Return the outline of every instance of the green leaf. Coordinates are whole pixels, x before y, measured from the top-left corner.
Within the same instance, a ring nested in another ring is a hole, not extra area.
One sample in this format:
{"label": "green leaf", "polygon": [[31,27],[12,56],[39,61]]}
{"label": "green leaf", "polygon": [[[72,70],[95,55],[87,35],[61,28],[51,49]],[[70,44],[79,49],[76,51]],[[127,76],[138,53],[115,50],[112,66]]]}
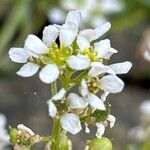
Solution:
{"label": "green leaf", "polygon": [[96,138],[94,139],[89,142],[88,141],[87,147],[88,145],[88,150],[112,150],[112,144],[111,142],[108,138],[104,137],[100,138],[102,139]]}
{"label": "green leaf", "polygon": [[95,119],[96,122],[105,121],[110,113],[111,109],[110,105],[108,105],[107,104],[106,109],[105,111],[97,110],[95,110],[91,116],[94,117],[95,117],[96,121]]}

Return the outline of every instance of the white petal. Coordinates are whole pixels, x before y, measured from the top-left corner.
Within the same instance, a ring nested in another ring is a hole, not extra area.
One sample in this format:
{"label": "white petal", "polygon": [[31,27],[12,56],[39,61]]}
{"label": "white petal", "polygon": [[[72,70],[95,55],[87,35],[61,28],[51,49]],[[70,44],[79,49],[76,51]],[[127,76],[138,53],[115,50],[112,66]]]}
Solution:
{"label": "white petal", "polygon": [[116,63],[108,66],[116,73],[114,74],[124,74],[128,73],[132,66],[132,63],[128,61],[120,63]]}
{"label": "white petal", "polygon": [[49,116],[54,117],[55,117],[56,113],[57,113],[57,109],[53,102],[50,100],[46,103],[48,104],[48,108]]}
{"label": "white petal", "polygon": [[114,54],[119,52],[115,49],[111,47],[108,51],[105,56],[106,59],[108,59]]}
{"label": "white petal", "polygon": [[69,57],[68,56],[67,63],[69,66],[71,68],[75,70],[83,70],[88,68],[90,64],[90,61],[88,57],[83,55],[76,55],[78,56],[73,55]]}
{"label": "white petal", "polygon": [[61,120],[60,121],[63,129],[73,134],[77,134],[82,129],[80,121],[78,116],[72,113],[65,113],[61,118]]}
{"label": "white petal", "polygon": [[32,136],[36,135],[35,134],[31,129],[22,124],[20,124],[17,126],[18,130],[24,131],[28,133]]}
{"label": "white petal", "polygon": [[68,46],[72,44],[72,43],[75,39],[77,35],[78,30],[75,24],[71,23],[67,23],[63,25],[62,26],[60,29],[60,33],[59,38],[61,45],[63,45]]}
{"label": "white petal", "polygon": [[106,58],[108,52],[111,47],[110,40],[108,39],[104,39],[106,40],[102,40],[98,42],[94,43],[94,51],[97,52],[97,56],[100,58]]}
{"label": "white petal", "polygon": [[57,66],[58,65],[53,64],[49,64],[47,65],[40,71],[39,76],[40,80],[43,82],[48,84],[54,82],[59,76],[59,70]]}
{"label": "white petal", "polygon": [[92,67],[89,72],[88,75],[91,77],[97,76],[101,74],[106,73],[114,74],[113,70],[108,66],[105,65],[100,62],[92,62],[91,65]]}
{"label": "white petal", "polygon": [[10,59],[14,62],[21,63],[26,63],[28,58],[29,58],[30,55],[28,54],[27,50],[26,50],[22,48],[11,48],[9,51],[9,55]]}
{"label": "white petal", "polygon": [[21,67],[19,71],[18,70],[17,75],[24,77],[30,77],[37,73],[37,72],[39,68],[39,66],[35,64],[29,62],[27,63]]}
{"label": "white petal", "polygon": [[110,22],[107,22],[105,23],[99,27],[97,27],[96,30],[95,28],[96,34],[95,38],[97,39],[108,31],[110,30],[111,26]]}
{"label": "white petal", "polygon": [[124,83],[121,79],[114,75],[109,75],[102,77],[100,80],[100,88],[105,91],[112,93],[117,93],[122,91],[124,86]]}
{"label": "white petal", "polygon": [[36,54],[41,54],[46,53],[47,49],[46,45],[36,36],[31,34],[29,35],[28,36],[25,42],[24,48],[31,51],[32,52]]}
{"label": "white petal", "polygon": [[101,138],[103,135],[105,131],[105,126],[104,125],[100,123],[96,123],[97,129],[96,136],[97,138]]}
{"label": "white petal", "polygon": [[105,102],[107,97],[109,94],[110,93],[106,91],[105,90],[103,94],[101,94],[101,99],[104,103]]}
{"label": "white petal", "polygon": [[85,79],[82,79],[81,84],[81,89],[80,87],[81,94],[84,98],[88,93],[88,89]]}
{"label": "white petal", "polygon": [[78,44],[80,50],[82,51],[88,49],[90,46],[90,42],[86,37],[82,36],[78,36],[77,40],[77,44]]}
{"label": "white petal", "polygon": [[59,32],[56,26],[54,25],[48,25],[50,26],[46,26],[43,31],[43,41],[48,48],[52,43],[54,43],[58,36]]}
{"label": "white petal", "polygon": [[59,89],[59,92],[52,97],[51,100],[58,101],[56,100],[61,100],[65,95],[66,91],[63,87],[60,91]]}
{"label": "white petal", "polygon": [[150,61],[150,53],[147,49],[143,54],[143,57],[148,61]]}
{"label": "white petal", "polygon": [[96,39],[95,38],[96,33],[95,30],[90,29],[86,29],[79,32],[79,38],[81,36],[82,37],[86,37],[84,38],[88,39],[89,43],[90,42],[92,41]]}
{"label": "white petal", "polygon": [[114,126],[116,119],[114,116],[109,114],[107,119],[110,123],[110,128],[112,128]]}
{"label": "white petal", "polygon": [[70,11],[67,16],[66,19],[66,23],[70,23],[69,22],[73,23],[78,27],[81,19],[81,15],[80,11]]}
{"label": "white petal", "polygon": [[106,108],[103,102],[100,98],[95,95],[90,93],[91,94],[88,94],[87,98],[89,101],[90,105],[96,109],[102,110],[106,110]]}
{"label": "white petal", "polygon": [[74,109],[83,108],[87,107],[88,103],[86,99],[82,97],[81,97],[74,93],[70,93],[68,98],[70,103],[70,107]]}
{"label": "white petal", "polygon": [[5,126],[7,121],[6,116],[0,113],[0,128],[6,127]]}

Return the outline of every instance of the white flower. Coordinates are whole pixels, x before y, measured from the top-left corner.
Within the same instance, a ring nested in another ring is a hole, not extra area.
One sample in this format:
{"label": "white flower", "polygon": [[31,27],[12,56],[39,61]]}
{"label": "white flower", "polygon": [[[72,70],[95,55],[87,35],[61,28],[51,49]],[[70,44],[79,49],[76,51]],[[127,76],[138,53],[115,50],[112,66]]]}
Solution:
{"label": "white flower", "polygon": [[122,91],[122,90],[124,86],[124,84],[122,80],[115,75],[118,74],[124,74],[129,73],[127,72],[131,69],[132,65],[131,62],[125,61],[127,62],[118,63],[107,66],[103,64],[100,62],[95,62],[91,63],[91,68],[88,74],[91,77],[99,76],[99,75],[107,73],[110,75],[103,76],[100,80],[100,88],[106,92],[113,93],[117,93],[121,91]]}
{"label": "white flower", "polygon": [[[25,63],[17,73],[19,75],[23,77],[28,77],[32,76],[37,73],[37,72],[41,66],[40,64],[41,62],[41,57],[46,54],[49,53],[51,45],[54,43],[58,36],[60,41],[61,46],[65,46],[66,47],[70,46],[75,39],[77,35],[78,31],[78,27],[80,20],[80,12],[78,11],[71,11],[66,18],[66,23],[61,26],[55,25],[50,25],[44,28],[43,33],[43,41],[38,38],[37,36],[33,35],[32,34],[28,36],[25,42],[24,48],[11,48],[9,51],[9,56],[11,60],[17,63]],[[55,81],[59,76],[60,72],[58,67],[56,63],[52,61],[51,63],[44,66],[41,70],[39,74],[40,79],[45,83],[51,83]]]}
{"label": "white flower", "polygon": [[0,114],[0,148],[1,150],[5,148],[5,146],[9,144],[9,136],[6,129],[5,130],[6,122],[7,122],[6,117],[2,114]]}
{"label": "white flower", "polygon": [[96,109],[103,110],[101,111],[106,110],[105,106],[102,100],[97,96],[96,95],[89,92],[86,84],[86,81],[83,79],[81,83],[81,93],[82,97],[81,97],[78,95],[74,93],[70,93],[68,98],[70,102],[70,107],[74,109],[83,108],[87,107],[87,105],[89,105]]}
{"label": "white flower", "polygon": [[[109,22],[108,22],[93,30],[91,29],[87,29],[79,32],[77,38],[77,43],[79,47],[80,51],[81,54],[76,56],[74,55],[69,56],[67,60],[67,65],[68,63],[69,67],[75,70],[82,70],[86,69],[90,67],[90,63],[91,61],[89,57],[83,54],[86,50],[90,48],[91,42],[97,39],[105,33],[110,29],[111,25]],[[98,48],[97,43],[94,47],[94,49],[93,53],[97,53],[97,59],[107,57],[104,55],[110,56],[114,53],[118,52],[112,48],[111,49],[110,42],[105,42],[103,45],[103,47],[101,46],[102,44],[98,44],[100,45]],[[106,44],[105,45],[107,48],[104,47],[104,44]],[[101,51],[106,51],[104,52],[101,53]],[[80,18],[78,17],[73,17],[76,18]],[[100,43],[103,43],[103,42],[100,41]],[[77,20],[79,19],[74,19]],[[100,52],[101,54],[100,56]]]}
{"label": "white flower", "polygon": [[[83,20],[82,27],[91,25],[89,26],[95,27],[99,26],[104,23],[108,21],[107,20],[106,16],[107,16],[114,13],[119,12],[123,10],[124,6],[123,2],[118,0],[80,0],[82,1],[74,0],[62,0],[60,4],[60,8],[58,7],[49,11],[48,12],[48,16],[49,20],[53,22],[58,21],[56,22],[62,23],[62,19],[64,15],[67,11],[74,10],[80,10],[82,15]],[[62,17],[59,22],[58,17],[58,13],[60,17],[61,15]],[[92,12],[94,11],[95,13]]]}
{"label": "white flower", "polygon": [[96,137],[101,139],[101,138],[103,135],[105,131],[105,126],[101,123],[96,123],[97,128]]}
{"label": "white flower", "polygon": [[62,100],[62,99],[65,95],[66,92],[64,88],[60,89],[62,90],[58,90],[60,91],[51,98],[51,99],[47,101],[48,106],[49,116],[54,117],[55,117],[57,112],[57,108],[53,102],[53,101],[57,101]]}
{"label": "white flower", "polygon": [[67,131],[73,134],[77,134],[82,129],[80,121],[78,116],[73,113],[65,113],[61,118],[61,120],[60,120],[62,128]]}

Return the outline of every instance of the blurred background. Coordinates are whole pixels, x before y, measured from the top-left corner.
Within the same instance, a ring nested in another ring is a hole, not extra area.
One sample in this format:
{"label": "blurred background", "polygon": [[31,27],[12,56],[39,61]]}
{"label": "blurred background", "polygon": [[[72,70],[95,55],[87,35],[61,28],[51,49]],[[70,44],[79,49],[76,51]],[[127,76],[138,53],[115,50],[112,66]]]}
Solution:
{"label": "blurred background", "polygon": [[[22,78],[16,75],[16,72],[20,66],[10,61],[8,54],[8,50],[12,47],[22,47],[26,38],[29,33],[36,34],[41,38],[44,26],[54,23],[61,24],[64,22],[66,14],[70,10],[82,10],[83,22],[81,25],[81,29],[86,28],[93,28],[107,21],[110,21],[112,25],[111,31],[103,38],[109,38],[113,47],[119,51],[119,53],[113,56],[110,63],[126,61],[127,60],[132,62],[133,66],[130,72],[126,75],[119,76],[125,81],[126,85],[122,93],[109,95],[107,100],[112,104],[112,113],[117,119],[114,129],[108,129],[105,135],[111,138],[114,145],[114,150],[150,150],[150,140],[149,135],[144,136],[148,130],[150,118],[150,105],[146,104],[147,113],[143,112],[143,109],[138,109],[145,100],[150,100],[150,0],[0,0],[0,113],[3,113],[7,118],[6,130],[10,124],[10,126],[15,127],[20,123],[22,123],[41,135],[46,135],[50,133],[52,121],[48,116],[46,102],[50,97],[50,93],[49,86],[40,82],[37,75],[32,78]],[[73,150],[79,150],[84,149],[85,140],[92,138],[95,132],[95,128],[93,128],[91,134],[85,134],[84,131],[75,136],[70,136],[73,141]],[[33,149],[43,149],[41,144],[37,144]],[[136,139],[139,129],[141,131],[139,134],[140,137]],[[146,114],[148,119],[143,119]],[[139,128],[135,129],[137,126],[142,128],[142,131]],[[135,131],[132,130],[134,127]],[[5,150],[6,148],[1,149]]]}

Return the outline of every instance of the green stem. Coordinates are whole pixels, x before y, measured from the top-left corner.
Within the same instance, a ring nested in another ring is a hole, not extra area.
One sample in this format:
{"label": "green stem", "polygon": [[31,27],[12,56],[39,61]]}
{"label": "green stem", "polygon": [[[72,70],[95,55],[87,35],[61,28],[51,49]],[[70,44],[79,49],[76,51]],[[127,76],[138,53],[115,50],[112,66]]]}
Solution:
{"label": "green stem", "polygon": [[[54,119],[53,117],[53,124],[52,133],[52,137],[54,141],[53,140],[51,147],[52,145],[51,149],[54,150],[59,150],[60,141],[61,133],[61,129],[60,120],[59,119],[55,117]],[[56,81],[52,83],[51,86],[51,95],[54,96],[57,92],[57,82]]]}

